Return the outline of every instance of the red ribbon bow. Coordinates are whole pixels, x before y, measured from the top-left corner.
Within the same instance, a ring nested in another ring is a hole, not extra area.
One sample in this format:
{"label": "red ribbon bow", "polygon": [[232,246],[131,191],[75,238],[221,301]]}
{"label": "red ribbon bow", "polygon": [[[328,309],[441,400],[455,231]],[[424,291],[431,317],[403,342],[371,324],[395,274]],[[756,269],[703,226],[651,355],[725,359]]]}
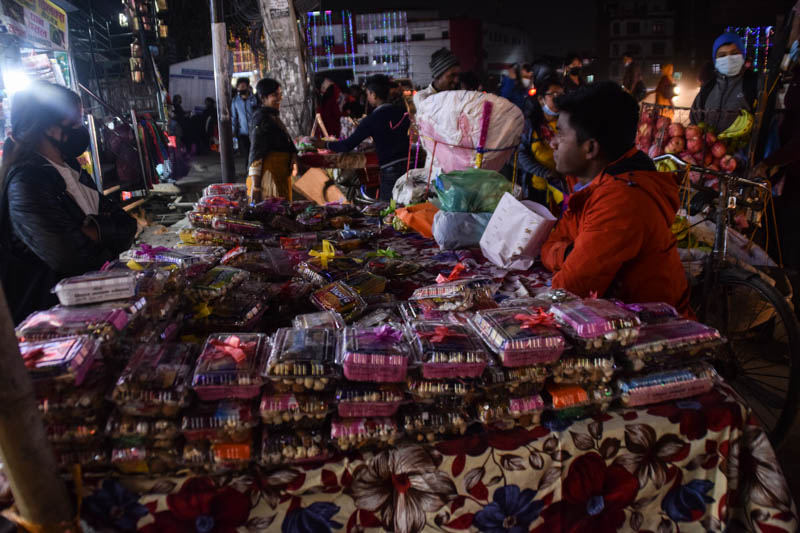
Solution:
{"label": "red ribbon bow", "polygon": [[24,354],[24,364],[28,369],[32,369],[36,367],[37,363],[48,355],[42,348],[38,348]]}
{"label": "red ribbon bow", "polygon": [[215,347],[215,351],[205,356],[214,360],[230,356],[237,365],[244,361],[247,357],[247,353],[244,348],[254,348],[255,342],[247,343],[242,343],[238,336],[231,336],[223,340],[212,340],[211,344]]}
{"label": "red ribbon bow", "polygon": [[537,326],[555,326],[554,314],[545,312],[543,308],[537,308],[535,311],[536,314],[517,314],[513,317],[522,323],[522,329],[531,329]]}
{"label": "red ribbon bow", "polygon": [[442,342],[449,337],[466,337],[466,333],[459,333],[450,329],[446,326],[436,326],[433,331],[418,332],[419,336],[423,338],[429,338],[434,343]]}
{"label": "red ribbon bow", "polygon": [[463,273],[468,269],[464,264],[459,262],[455,266],[449,275],[446,277],[441,274],[438,275],[436,279],[437,284],[453,281],[461,278]]}

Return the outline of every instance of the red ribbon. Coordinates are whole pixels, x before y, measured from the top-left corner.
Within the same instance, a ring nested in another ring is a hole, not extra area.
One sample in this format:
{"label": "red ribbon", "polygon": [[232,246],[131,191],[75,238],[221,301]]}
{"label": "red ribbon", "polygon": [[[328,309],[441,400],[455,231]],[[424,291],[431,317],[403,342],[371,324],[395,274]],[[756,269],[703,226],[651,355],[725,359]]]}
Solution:
{"label": "red ribbon", "polygon": [[535,311],[536,314],[517,314],[513,317],[522,323],[522,329],[531,329],[537,326],[555,326],[554,314],[545,312],[543,308],[537,308]]}
{"label": "red ribbon", "polygon": [[217,349],[212,353],[205,356],[213,360],[220,359],[229,356],[234,359],[237,365],[239,364],[247,358],[247,354],[243,347],[246,347],[248,343],[244,343],[240,344],[240,339],[234,335],[224,340],[212,340],[211,344]]}
{"label": "red ribbon", "polygon": [[37,363],[48,355],[42,348],[38,348],[28,352],[24,356],[24,363],[26,367],[30,369],[35,368]]}
{"label": "red ribbon", "polygon": [[437,284],[441,284],[447,282],[454,281],[461,278],[463,273],[468,269],[464,264],[459,262],[455,266],[449,275],[446,277],[441,274],[438,275],[436,279]]}
{"label": "red ribbon", "polygon": [[450,329],[446,326],[436,326],[433,331],[418,332],[418,335],[423,338],[430,338],[431,342],[436,343],[442,342],[449,337],[465,337],[468,335],[464,333],[459,333]]}

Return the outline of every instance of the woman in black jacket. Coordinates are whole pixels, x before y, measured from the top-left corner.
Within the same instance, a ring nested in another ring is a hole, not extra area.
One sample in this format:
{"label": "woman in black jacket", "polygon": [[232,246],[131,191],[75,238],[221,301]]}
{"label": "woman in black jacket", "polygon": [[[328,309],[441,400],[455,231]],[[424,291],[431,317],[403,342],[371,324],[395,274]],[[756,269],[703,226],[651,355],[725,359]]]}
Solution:
{"label": "woman in black jacket", "polygon": [[36,82],[12,98],[11,135],[5,140],[0,175],[3,180],[0,202],[0,277],[14,321],[18,323],[33,311],[45,309],[57,303],[50,290],[60,279],[97,269],[131,245],[137,229],[136,221],[116,205],[99,193],[93,179],[78,166],[77,158],[89,146],[89,133],[82,123],[82,110],[79,96],[65,88],[45,82]]}

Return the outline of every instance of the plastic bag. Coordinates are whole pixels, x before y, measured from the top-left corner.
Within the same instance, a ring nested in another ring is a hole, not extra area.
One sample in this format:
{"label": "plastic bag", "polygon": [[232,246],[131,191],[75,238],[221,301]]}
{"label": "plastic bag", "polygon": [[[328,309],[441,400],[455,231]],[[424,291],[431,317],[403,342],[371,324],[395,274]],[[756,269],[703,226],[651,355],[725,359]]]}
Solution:
{"label": "plastic bag", "polygon": [[439,207],[442,211],[479,213],[493,212],[502,198],[503,194],[512,190],[512,184],[503,176],[496,171],[481,169],[466,169],[439,175],[433,184],[438,197]]}
{"label": "plastic bag", "polygon": [[425,194],[427,187],[427,181],[430,169],[422,168],[410,170],[396,181],[393,190],[392,198],[399,204],[409,205],[425,201]]}
{"label": "plastic bag", "polygon": [[492,216],[492,213],[463,213],[440,211],[434,215],[432,232],[435,239],[441,250],[451,250],[479,245],[482,236]]}
{"label": "plastic bag", "polygon": [[434,215],[439,209],[429,201],[425,203],[413,205],[406,208],[398,208],[395,212],[396,217],[403,221],[408,227],[413,229],[425,237],[432,238],[433,234],[432,230]]}

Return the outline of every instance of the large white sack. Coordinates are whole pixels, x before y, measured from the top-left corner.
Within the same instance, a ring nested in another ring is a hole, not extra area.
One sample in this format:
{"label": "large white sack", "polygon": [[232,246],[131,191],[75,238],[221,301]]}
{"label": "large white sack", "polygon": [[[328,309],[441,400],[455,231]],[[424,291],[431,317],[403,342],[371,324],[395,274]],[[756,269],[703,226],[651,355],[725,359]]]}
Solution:
{"label": "large white sack", "polygon": [[482,168],[499,171],[510,158],[519,141],[523,129],[524,119],[521,110],[507,99],[495,95],[473,91],[442,91],[421,101],[417,109],[416,120],[418,124],[423,145],[428,154],[433,154],[434,140],[438,141],[436,145],[434,168],[440,168],[444,172],[463,169],[473,166],[475,155],[475,148],[479,145],[484,102],[488,101],[492,103],[492,108],[486,142],[484,148],[492,150],[502,148],[504,151],[489,151],[484,154]]}
{"label": "large white sack", "polygon": [[427,181],[429,174],[429,169],[411,169],[397,180],[394,185],[392,197],[398,204],[407,205],[423,202],[426,200],[425,193],[428,187]]}

